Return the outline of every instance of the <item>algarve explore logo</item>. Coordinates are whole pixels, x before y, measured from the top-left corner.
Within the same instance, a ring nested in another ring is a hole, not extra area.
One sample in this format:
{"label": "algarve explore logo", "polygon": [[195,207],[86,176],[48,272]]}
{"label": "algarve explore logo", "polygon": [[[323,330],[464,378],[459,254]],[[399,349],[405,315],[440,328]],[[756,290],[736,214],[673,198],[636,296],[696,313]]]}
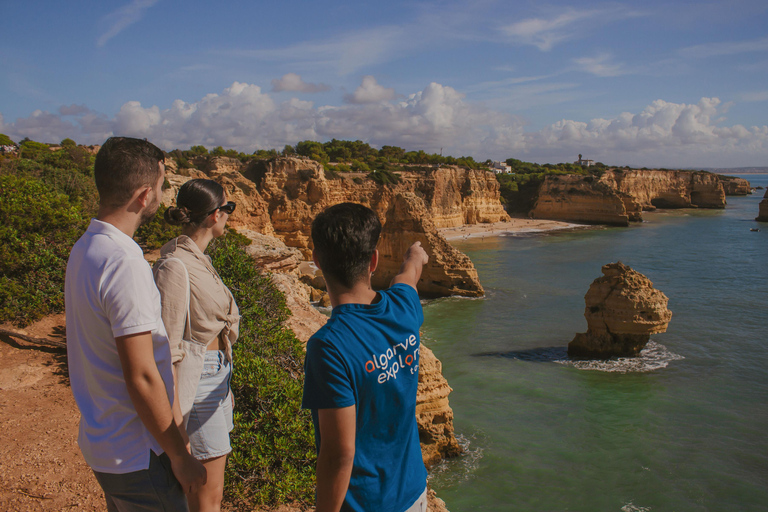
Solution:
{"label": "algarve explore logo", "polygon": [[414,348],[417,343],[417,335],[411,334],[404,342],[396,344],[377,356],[374,353],[371,360],[366,361],[365,366],[365,370],[369,373],[380,370],[377,380],[379,384],[386,382],[390,379],[396,379],[398,372],[404,368],[409,369],[411,374],[418,373],[419,351],[419,347]]}

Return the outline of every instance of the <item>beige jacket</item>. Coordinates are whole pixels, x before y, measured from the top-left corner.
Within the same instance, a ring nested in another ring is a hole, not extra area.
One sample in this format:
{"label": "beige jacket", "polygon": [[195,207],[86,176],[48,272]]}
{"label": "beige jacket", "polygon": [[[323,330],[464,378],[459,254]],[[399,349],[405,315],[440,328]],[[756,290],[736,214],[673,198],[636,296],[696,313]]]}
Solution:
{"label": "beige jacket", "polygon": [[[240,316],[238,308],[232,295],[212,265],[210,257],[201,252],[193,240],[183,234],[165,244],[161,250],[161,256],[152,269],[162,300],[162,318],[168,335],[178,387],[177,394],[186,425],[202,372],[205,353],[209,344],[218,337],[226,344],[227,360],[232,361],[232,344],[237,340]],[[189,286],[189,319],[190,331],[187,333],[187,286]],[[180,262],[186,267],[186,273]]]}

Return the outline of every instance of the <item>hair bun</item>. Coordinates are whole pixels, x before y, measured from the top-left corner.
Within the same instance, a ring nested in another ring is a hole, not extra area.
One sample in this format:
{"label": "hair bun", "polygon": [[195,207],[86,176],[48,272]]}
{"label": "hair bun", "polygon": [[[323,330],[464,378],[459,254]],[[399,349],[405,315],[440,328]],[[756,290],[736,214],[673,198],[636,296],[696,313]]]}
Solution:
{"label": "hair bun", "polygon": [[167,209],[164,214],[164,217],[167,222],[172,225],[180,225],[187,224],[191,222],[190,215],[190,211],[185,207],[176,207],[172,206]]}

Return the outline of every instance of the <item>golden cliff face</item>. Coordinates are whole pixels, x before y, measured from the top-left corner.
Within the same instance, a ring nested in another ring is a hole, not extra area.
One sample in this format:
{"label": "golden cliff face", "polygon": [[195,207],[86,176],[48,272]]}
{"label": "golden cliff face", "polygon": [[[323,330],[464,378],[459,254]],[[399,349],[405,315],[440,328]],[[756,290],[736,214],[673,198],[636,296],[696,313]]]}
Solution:
{"label": "golden cliff face", "polygon": [[718,177],[722,183],[725,191],[725,194],[729,196],[743,196],[751,194],[752,192],[751,186],[748,180],[738,177],[723,175],[718,175]]}
{"label": "golden cliff face", "polygon": [[234,159],[223,157],[193,159],[194,169],[178,169],[172,159],[167,161],[167,176],[171,187],[164,191],[164,204],[171,204],[180,184],[193,177],[208,177],[222,183],[229,198],[239,205],[229,221],[230,227],[248,229],[262,234],[276,236],[288,246],[300,250],[305,259],[311,259],[311,222],[318,213],[331,205],[348,201],[364,204],[375,210],[384,225],[379,246],[380,262],[374,277],[374,286],[385,287],[399,270],[403,253],[414,241],[420,241],[431,258],[419,284],[420,294],[429,297],[456,295],[467,296],[482,296],[484,292],[471,261],[446,241],[438,232],[438,228],[510,220],[499,200],[499,184],[492,173],[449,166],[402,173],[399,184],[381,185],[360,174],[341,174],[329,180],[321,164],[310,160],[298,158],[280,158],[268,161],[256,161],[247,166]]}
{"label": "golden cliff face", "polygon": [[612,170],[604,172],[601,177],[576,175],[556,176],[547,176],[539,191],[539,197],[530,215],[535,218],[566,220],[580,222],[626,226],[630,221],[642,221],[642,212],[662,208],[725,208],[725,191],[717,175],[703,172],[658,170]]}
{"label": "golden cliff face", "polygon": [[317,214],[329,206],[346,201],[357,202],[368,206],[377,213],[382,223],[382,236],[379,244],[380,262],[374,277],[374,286],[384,287],[399,270],[402,255],[413,242],[420,241],[431,258],[419,284],[420,294],[430,297],[453,295],[480,296],[484,293],[472,263],[466,256],[445,241],[437,231],[439,227],[481,222],[495,222],[509,219],[499,201],[499,185],[492,173],[447,167],[416,173],[402,172],[400,184],[380,185],[360,175],[341,175],[335,179],[328,179],[322,166],[314,161],[295,158],[282,158],[264,162],[257,162],[242,173],[253,183],[264,202],[273,232],[289,246],[299,248],[309,260],[311,253],[311,222]]}

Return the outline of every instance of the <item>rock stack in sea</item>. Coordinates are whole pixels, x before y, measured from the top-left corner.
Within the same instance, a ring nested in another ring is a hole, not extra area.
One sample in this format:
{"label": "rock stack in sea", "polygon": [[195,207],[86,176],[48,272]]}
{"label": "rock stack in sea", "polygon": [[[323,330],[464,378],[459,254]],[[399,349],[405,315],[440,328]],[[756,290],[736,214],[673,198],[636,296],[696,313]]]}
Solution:
{"label": "rock stack in sea", "polygon": [[668,300],[664,293],[654,288],[652,282],[644,275],[619,262],[607,264],[602,267],[603,276],[593,281],[585,297],[586,306],[585,311],[588,327],[587,333],[578,333],[568,345],[568,356],[600,358],[615,356],[635,356],[643,349],[652,334],[665,332],[672,315],[671,311],[667,308]]}
{"label": "rock stack in sea", "polygon": [[758,216],[755,220],[764,222],[768,222],[768,191],[766,191],[764,198],[759,204],[759,211]]}

